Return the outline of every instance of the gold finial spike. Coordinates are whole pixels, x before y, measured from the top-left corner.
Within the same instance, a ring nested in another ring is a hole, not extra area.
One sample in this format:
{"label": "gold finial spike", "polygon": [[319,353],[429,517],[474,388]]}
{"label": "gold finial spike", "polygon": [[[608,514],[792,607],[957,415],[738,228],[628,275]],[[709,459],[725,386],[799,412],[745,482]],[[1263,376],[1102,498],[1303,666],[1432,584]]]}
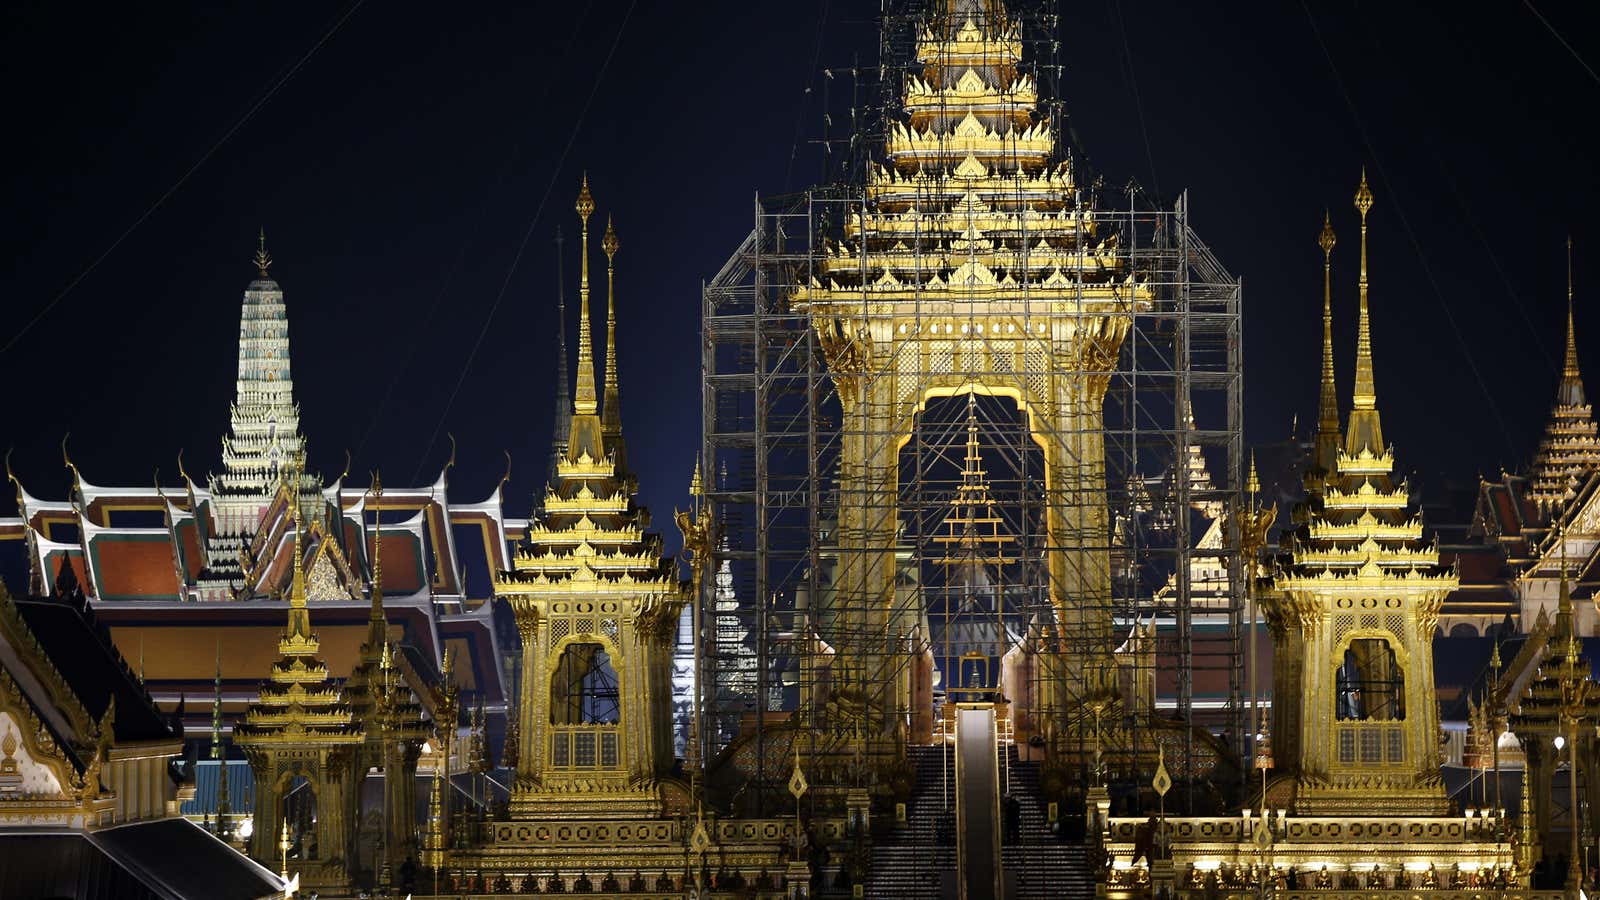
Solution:
{"label": "gold finial spike", "polygon": [[574,410],[581,415],[593,415],[598,409],[593,364],[592,331],[589,309],[590,288],[589,283],[588,220],[594,209],[594,203],[588,187],[585,173],[575,207],[581,221],[580,317],[579,354]]}
{"label": "gold finial spike", "polygon": [[1259,494],[1261,489],[1257,471],[1255,454],[1252,450],[1250,458],[1247,479],[1247,491],[1252,497]]}
{"label": "gold finial spike", "polygon": [[302,544],[302,531],[300,515],[297,508],[294,517],[294,542],[293,547],[291,595],[291,606],[304,607],[306,602]]}
{"label": "gold finial spike", "polygon": [[1374,199],[1363,167],[1361,179],[1355,198],[1355,205],[1361,215],[1360,264],[1358,287],[1359,293],[1359,313],[1356,385],[1354,403],[1359,408],[1371,408],[1375,401],[1375,393],[1372,374],[1370,324],[1368,295],[1369,291],[1367,239],[1367,216]]}
{"label": "gold finial spike", "polygon": [[616,338],[616,299],[614,265],[614,257],[620,246],[611,218],[608,214],[607,225],[602,240],[602,247],[607,257],[608,306],[607,315],[607,355],[605,365],[603,403],[603,417],[604,431],[614,443],[621,433],[620,400]]}
{"label": "gold finial spike", "polygon": [[609,260],[613,258],[620,246],[614,227],[613,217],[608,214],[607,221],[607,226],[602,241],[602,248]]}
{"label": "gold finial spike", "polygon": [[1493,645],[1490,663],[1491,669],[1497,672],[1503,665],[1501,656],[1499,650],[1499,640],[1497,636]]}
{"label": "gold finial spike", "polygon": [[697,457],[695,462],[689,490],[691,497],[701,497],[704,493],[701,465],[700,459]]}
{"label": "gold finial spike", "polygon": [[371,616],[374,621],[384,620],[383,605],[383,581],[381,561],[381,505],[383,490],[381,479],[381,471],[374,471],[372,480],[373,507],[375,514],[375,522],[373,536],[372,571],[373,582],[371,604]]}
{"label": "gold finial spike", "polygon": [[1325,208],[1325,220],[1318,241],[1324,255],[1324,290],[1322,368],[1319,401],[1319,415],[1317,429],[1317,467],[1326,472],[1331,472],[1336,462],[1339,427],[1339,417],[1333,347],[1333,323],[1331,305],[1331,253],[1337,239],[1331,225],[1331,215]]}
{"label": "gold finial spike", "polygon": [[1574,294],[1572,260],[1572,240],[1569,234],[1567,241],[1567,297],[1568,301],[1566,342],[1563,379],[1574,379],[1581,378],[1578,362],[1575,339]]}
{"label": "gold finial spike", "polygon": [[258,231],[258,249],[252,261],[257,265],[260,280],[270,278],[269,269],[273,261],[266,249],[264,227]]}
{"label": "gold finial spike", "polygon": [[1352,410],[1346,435],[1345,452],[1353,456],[1364,450],[1379,454],[1385,451],[1380,422],[1376,407],[1369,305],[1369,287],[1367,258],[1368,214],[1374,199],[1363,168],[1361,179],[1355,198],[1355,206],[1361,214],[1358,333]]}

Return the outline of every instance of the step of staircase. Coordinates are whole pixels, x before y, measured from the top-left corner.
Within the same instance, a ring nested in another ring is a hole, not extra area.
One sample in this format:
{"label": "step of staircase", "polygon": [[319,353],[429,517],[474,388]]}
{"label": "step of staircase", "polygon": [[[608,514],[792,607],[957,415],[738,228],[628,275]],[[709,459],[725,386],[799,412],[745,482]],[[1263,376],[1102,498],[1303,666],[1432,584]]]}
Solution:
{"label": "step of staircase", "polygon": [[[910,748],[910,759],[917,779],[907,806],[907,824],[874,842],[870,874],[864,887],[866,897],[902,900],[938,900],[947,873],[954,873],[956,866],[953,832],[939,825],[954,812],[954,751],[949,744]],[[1017,894],[1008,900],[1051,900],[1094,896],[1094,881],[1084,846],[1063,842],[1047,827],[1045,803],[1040,799],[1038,763],[1018,761],[1014,749],[1008,748],[1006,782],[1019,803],[1019,832],[1016,840],[1002,848],[1002,865],[1013,875]]]}

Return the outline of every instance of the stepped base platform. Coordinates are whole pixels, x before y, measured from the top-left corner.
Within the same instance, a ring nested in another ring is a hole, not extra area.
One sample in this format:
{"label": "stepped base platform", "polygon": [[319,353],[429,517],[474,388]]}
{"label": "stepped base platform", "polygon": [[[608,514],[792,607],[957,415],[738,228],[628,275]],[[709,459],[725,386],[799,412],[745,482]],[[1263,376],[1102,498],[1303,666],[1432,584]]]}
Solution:
{"label": "stepped base platform", "polygon": [[[864,896],[886,900],[940,900],[953,894],[957,864],[954,827],[954,749],[949,744],[910,748],[917,784],[907,805],[906,824],[879,839],[872,848],[871,866],[864,887]],[[1039,795],[1039,763],[1019,760],[1014,747],[1007,747],[1001,787],[1015,802],[1002,839],[1001,858],[1012,900],[1055,900],[1094,897],[1096,881],[1083,845],[1062,841],[1046,821],[1045,806]]]}

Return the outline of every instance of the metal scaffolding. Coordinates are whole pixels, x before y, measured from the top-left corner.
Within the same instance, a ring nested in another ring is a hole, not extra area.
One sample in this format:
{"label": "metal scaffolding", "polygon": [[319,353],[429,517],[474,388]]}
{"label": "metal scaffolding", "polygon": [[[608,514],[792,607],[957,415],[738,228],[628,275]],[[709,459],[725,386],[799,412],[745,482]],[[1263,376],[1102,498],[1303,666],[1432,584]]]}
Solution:
{"label": "metal scaffolding", "polygon": [[[1187,196],[1163,207],[1134,186],[1111,192],[1095,182],[1060,200],[1082,233],[1099,240],[1076,248],[1086,262],[1065,273],[1081,296],[1119,289],[1095,270],[1129,274],[1144,300],[1113,307],[1127,327],[1114,359],[1068,368],[1053,362],[1052,342],[1106,320],[1106,312],[1083,312],[1081,324],[1034,301],[1025,278],[1002,304],[916,296],[885,314],[868,289],[885,275],[862,249],[858,272],[841,272],[837,254],[877,202],[863,186],[875,149],[899,120],[904,86],[917,71],[915,31],[930,14],[926,3],[886,3],[872,105],[856,104],[851,138],[831,163],[836,183],[795,195],[757,200],[753,229],[702,292],[702,416],[708,499],[720,528],[701,608],[702,758],[745,746],[757,799],[778,794],[792,767],[765,745],[775,727],[803,728],[809,755],[834,753],[888,721],[896,745],[940,739],[943,711],[963,696],[1008,692],[1015,738],[1044,747],[1087,784],[1100,757],[1112,776],[1131,777],[1160,729],[1181,747],[1180,769],[1201,755],[1209,732],[1246,760],[1243,571],[1231,511],[1244,508],[1240,288],[1190,228]],[[799,296],[824,282],[860,291],[857,324],[906,335],[904,352],[866,362],[844,377],[830,369],[827,324]],[[1060,98],[1053,3],[1010,4],[1041,98]],[[1069,394],[1086,383],[1104,386],[1103,414],[1059,415],[1029,407],[1024,396]],[[913,235],[897,246],[911,269],[946,278],[959,262]],[[1098,737],[1086,718],[1104,684],[1116,684],[1115,715]],[[889,597],[849,587],[878,566],[891,567]],[[850,414],[876,395],[894,399],[893,415]],[[1061,131],[1060,100],[1044,99],[1038,115]]]}

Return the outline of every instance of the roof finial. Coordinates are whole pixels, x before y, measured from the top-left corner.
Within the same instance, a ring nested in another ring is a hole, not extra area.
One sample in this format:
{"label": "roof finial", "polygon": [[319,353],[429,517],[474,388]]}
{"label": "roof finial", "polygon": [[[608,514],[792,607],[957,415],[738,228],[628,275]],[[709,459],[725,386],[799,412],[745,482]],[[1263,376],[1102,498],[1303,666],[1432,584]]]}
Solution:
{"label": "roof finial", "polygon": [[608,302],[607,321],[607,356],[605,364],[603,403],[603,423],[605,435],[614,439],[621,434],[620,404],[616,342],[616,318],[614,268],[614,258],[620,246],[611,218],[608,214],[606,228],[602,240],[602,247],[607,257]]}
{"label": "roof finial", "polygon": [[267,251],[265,241],[264,226],[258,232],[258,249],[253,260],[258,269],[259,278],[266,279],[270,277],[269,269],[273,261]]}
{"label": "roof finial", "polygon": [[381,517],[383,489],[381,479],[381,471],[375,470],[372,476],[373,507],[375,514],[375,524],[373,536],[372,571],[373,587],[372,586],[370,619],[375,623],[385,621],[383,607],[383,581],[381,563]]}
{"label": "roof finial", "polygon": [[1331,473],[1335,465],[1339,440],[1340,422],[1337,397],[1333,345],[1333,332],[1331,304],[1331,252],[1337,240],[1331,225],[1331,215],[1325,208],[1325,221],[1319,237],[1319,243],[1324,255],[1324,293],[1322,367],[1319,403],[1319,416],[1316,435],[1317,467],[1325,473]]}
{"label": "roof finial", "polygon": [[581,221],[580,318],[579,353],[576,393],[574,408],[579,415],[594,414],[598,409],[593,367],[589,298],[588,220],[594,209],[594,203],[588,187],[585,173],[575,208]]}
{"label": "roof finial", "polygon": [[1250,456],[1247,479],[1247,491],[1253,498],[1260,493],[1261,489],[1256,464],[1255,453],[1252,449]]}
{"label": "roof finial", "polygon": [[[566,448],[571,426],[572,407],[571,386],[572,375],[567,353],[563,259],[564,255],[564,239],[559,225],[555,232],[558,328],[557,341],[557,381],[555,403],[555,417],[547,475],[547,481],[553,485],[557,474],[558,464]],[[538,484],[535,488],[535,508],[540,507],[543,486]]]}
{"label": "roof finial", "polygon": [[1560,581],[1558,597],[1557,626],[1557,634],[1562,637],[1570,637],[1573,633],[1573,604],[1568,577],[1567,545],[1563,528],[1557,531],[1557,538],[1559,542],[1560,564]]}
{"label": "roof finial", "polygon": [[1352,411],[1346,438],[1345,452],[1353,456],[1366,449],[1375,454],[1380,454],[1385,451],[1379,418],[1376,408],[1369,307],[1369,288],[1367,258],[1367,216],[1374,199],[1363,168],[1360,183],[1354,199],[1355,205],[1361,216],[1358,337]]}
{"label": "roof finial", "polygon": [[221,758],[222,683],[221,674],[220,651],[220,638],[216,644],[216,652],[212,726],[212,743],[210,755],[213,760]]}
{"label": "roof finial", "polygon": [[1572,240],[1570,234],[1567,239],[1567,297],[1568,301],[1565,358],[1563,370],[1563,379],[1581,379],[1579,368],[1575,340],[1574,313],[1574,288],[1572,262]]}
{"label": "roof finial", "polygon": [[291,464],[286,470],[285,487],[292,513],[293,541],[292,574],[290,590],[288,621],[284,641],[279,644],[281,648],[297,639],[308,640],[312,637],[306,591],[306,584],[303,561],[302,532],[302,517],[298,495],[290,486],[299,485],[300,481],[295,465]]}

